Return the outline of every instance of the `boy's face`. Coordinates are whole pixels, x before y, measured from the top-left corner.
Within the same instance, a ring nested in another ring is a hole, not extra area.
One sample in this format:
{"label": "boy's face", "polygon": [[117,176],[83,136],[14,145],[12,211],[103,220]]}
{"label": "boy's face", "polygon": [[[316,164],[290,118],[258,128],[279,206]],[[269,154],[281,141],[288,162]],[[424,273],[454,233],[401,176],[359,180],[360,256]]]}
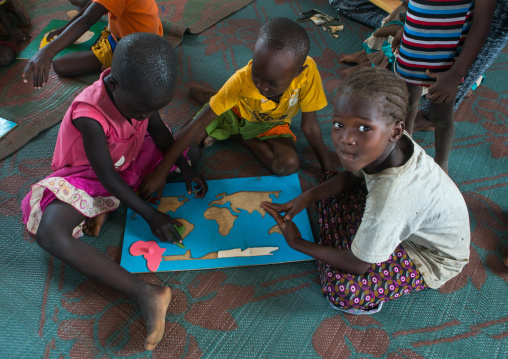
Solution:
{"label": "boy's face", "polygon": [[254,84],[259,91],[261,95],[267,98],[280,96],[289,86],[295,77],[299,75],[303,69],[300,64],[296,64],[294,56],[286,50],[274,51],[264,45],[262,40],[257,42],[254,51],[251,69],[252,69],[252,79]]}
{"label": "boy's face", "polygon": [[338,156],[344,168],[349,171],[358,171],[362,169],[367,173],[371,174],[379,172],[380,166],[385,160],[393,148],[393,143],[401,136],[400,122],[389,126],[386,121],[380,117],[380,112],[377,105],[371,100],[348,94],[344,94],[337,97],[334,102],[334,112],[332,120],[332,141]]}

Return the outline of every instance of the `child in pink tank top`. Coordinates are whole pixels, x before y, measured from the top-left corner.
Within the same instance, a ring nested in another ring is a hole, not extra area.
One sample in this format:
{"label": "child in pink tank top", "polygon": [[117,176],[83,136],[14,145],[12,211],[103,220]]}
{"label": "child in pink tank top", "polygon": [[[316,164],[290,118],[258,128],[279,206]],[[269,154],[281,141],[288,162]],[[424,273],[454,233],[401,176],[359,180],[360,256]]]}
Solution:
{"label": "child in pink tank top", "polygon": [[[127,36],[119,42],[111,68],[103,72],[100,79],[82,92],[71,105],[62,122],[57,141],[52,164],[53,174],[33,185],[30,192],[22,202],[23,218],[28,230],[35,235],[38,244],[58,259],[89,277],[98,279],[128,296],[141,306],[147,329],[144,349],[153,350],[163,336],[166,311],[172,294],[168,287],[148,284],[125,270],[107,256],[88,244],[73,237],[81,237],[83,231],[88,235],[98,236],[108,212],[115,210],[121,201],[130,207],[149,223],[152,233],[162,241],[181,242],[181,238],[175,228],[178,222],[147,204],[153,176],[159,176],[161,171],[159,163],[165,152],[170,151],[174,140],[173,136],[161,119],[158,111],[172,99],[176,75],[176,59],[170,44],[160,36],[148,33],[137,33]],[[198,155],[199,148],[186,149],[170,172],[180,167],[189,192],[193,181],[201,189],[197,196],[204,197],[208,187],[202,176],[195,172],[189,164],[192,151]],[[137,189],[140,196],[134,194]]]}

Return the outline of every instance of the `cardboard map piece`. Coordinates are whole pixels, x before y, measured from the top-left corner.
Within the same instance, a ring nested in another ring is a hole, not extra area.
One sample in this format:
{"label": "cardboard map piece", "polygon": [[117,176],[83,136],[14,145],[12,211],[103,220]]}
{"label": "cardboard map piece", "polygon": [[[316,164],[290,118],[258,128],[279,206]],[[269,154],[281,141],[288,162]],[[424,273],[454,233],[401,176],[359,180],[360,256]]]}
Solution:
{"label": "cardboard map piece", "polygon": [[[186,236],[183,241],[184,249],[168,242],[161,242],[153,235],[147,222],[140,216],[133,216],[134,212],[128,208],[121,261],[121,266],[134,273],[148,272],[147,261],[143,255],[133,256],[129,251],[132,245],[139,241],[147,242],[152,241],[165,250],[157,271],[169,271],[229,267],[266,264],[308,260],[313,259],[302,253],[295,251],[288,246],[273,218],[267,215],[259,206],[261,201],[285,203],[302,193],[298,175],[282,177],[271,176],[217,180],[208,181],[209,191],[203,200],[187,194],[185,183],[167,183],[161,200],[148,203],[185,225]],[[312,233],[306,211],[302,211],[293,220],[306,240],[313,241]],[[272,248],[277,250],[258,252],[262,248]]]}

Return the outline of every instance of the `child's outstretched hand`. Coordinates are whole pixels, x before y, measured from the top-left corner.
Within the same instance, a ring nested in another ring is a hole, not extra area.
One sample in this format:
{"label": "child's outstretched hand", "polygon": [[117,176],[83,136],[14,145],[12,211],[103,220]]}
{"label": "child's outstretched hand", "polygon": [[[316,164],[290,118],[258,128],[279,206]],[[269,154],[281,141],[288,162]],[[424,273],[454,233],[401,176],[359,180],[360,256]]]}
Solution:
{"label": "child's outstretched hand", "polygon": [[181,226],[182,224],[168,215],[158,211],[156,209],[147,221],[153,234],[159,239],[164,242],[178,243],[182,243],[182,239],[175,226]]}
{"label": "child's outstretched hand", "polygon": [[277,209],[273,207],[278,207],[277,204],[266,202],[262,202],[261,207],[275,220],[281,231],[288,245],[293,249],[296,243],[303,240],[300,233],[298,228],[292,221],[292,219],[287,219],[279,214]]}
{"label": "child's outstretched hand", "polygon": [[[203,176],[199,173],[194,170],[190,167],[188,169],[182,172],[182,176],[183,176],[188,194],[195,193],[195,198],[204,198],[208,190],[208,186]],[[193,192],[192,188],[192,183],[195,181],[196,185]]]}
{"label": "child's outstretched hand", "polygon": [[265,211],[267,207],[268,208],[277,213],[285,213],[284,219],[290,220],[308,206],[308,203],[304,196],[305,194],[304,192],[303,194],[286,203],[274,203],[262,201],[260,205]]}
{"label": "child's outstretched hand", "polygon": [[428,87],[428,93],[426,97],[432,102],[437,104],[441,104],[450,102],[455,100],[456,95],[461,79],[456,76],[451,70],[445,71],[447,72],[434,73],[426,69],[426,74],[431,78],[436,80],[436,82]]}
{"label": "child's outstretched hand", "polygon": [[31,76],[33,77],[33,86],[38,89],[48,82],[49,72],[51,65],[53,56],[47,54],[44,48],[37,52],[27,64],[24,69],[22,76],[25,83],[27,83]]}

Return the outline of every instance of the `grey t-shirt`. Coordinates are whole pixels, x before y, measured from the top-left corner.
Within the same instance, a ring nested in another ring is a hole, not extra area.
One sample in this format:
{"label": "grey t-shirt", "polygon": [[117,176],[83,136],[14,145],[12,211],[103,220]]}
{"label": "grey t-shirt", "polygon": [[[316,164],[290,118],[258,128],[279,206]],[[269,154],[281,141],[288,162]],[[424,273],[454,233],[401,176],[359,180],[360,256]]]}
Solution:
{"label": "grey t-shirt", "polygon": [[463,197],[454,183],[448,176],[421,147],[405,133],[404,138],[412,143],[414,150],[410,159],[402,166],[387,169],[379,173],[370,175],[363,172],[368,192],[363,218],[352,245],[352,253],[364,262],[377,263],[386,261],[400,243],[422,275],[429,288],[438,288],[459,273],[469,261],[470,231],[468,211]]}

